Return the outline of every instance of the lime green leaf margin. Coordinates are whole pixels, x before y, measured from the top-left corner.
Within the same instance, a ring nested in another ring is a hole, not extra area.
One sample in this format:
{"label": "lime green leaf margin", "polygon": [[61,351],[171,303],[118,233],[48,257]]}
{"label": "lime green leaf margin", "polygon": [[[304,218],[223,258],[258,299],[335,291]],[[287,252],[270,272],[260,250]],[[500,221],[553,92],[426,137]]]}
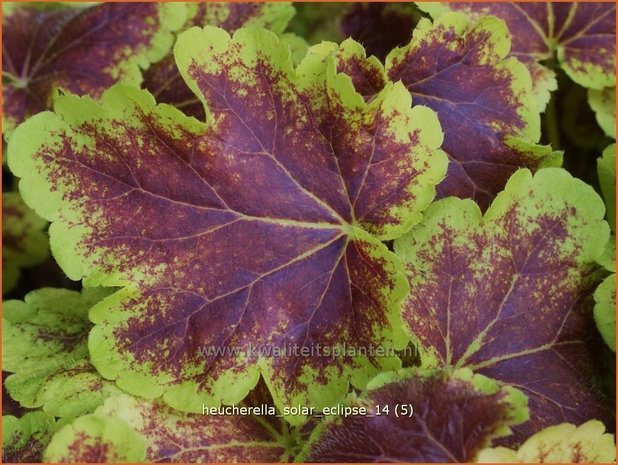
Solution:
{"label": "lime green leaf margin", "polygon": [[605,427],[600,421],[591,420],[578,427],[572,424],[565,423],[547,428],[533,435],[516,451],[503,447],[482,450],[477,457],[477,462],[540,463],[604,463],[615,462],[616,448],[613,435],[605,432]]}

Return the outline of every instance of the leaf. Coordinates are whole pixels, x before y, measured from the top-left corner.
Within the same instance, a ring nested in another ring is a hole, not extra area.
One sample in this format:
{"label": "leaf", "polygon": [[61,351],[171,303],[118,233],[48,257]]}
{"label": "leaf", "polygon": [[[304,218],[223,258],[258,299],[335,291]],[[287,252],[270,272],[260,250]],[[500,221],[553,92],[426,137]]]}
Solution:
{"label": "leaf", "polygon": [[[369,391],[358,399],[353,396],[347,405],[367,408],[368,414],[326,420],[317,428],[297,461],[319,462],[471,462],[478,451],[490,444],[492,439],[509,434],[511,425],[520,423],[527,418],[526,397],[518,391],[510,387],[500,387],[496,382],[465,369],[453,371],[419,371],[408,369],[397,374],[389,373],[381,375],[369,384]],[[412,406],[415,412],[410,416],[395,413],[395,407]]]}
{"label": "leaf", "polygon": [[616,348],[616,243],[615,235],[616,219],[616,169],[615,144],[611,144],[604,150],[602,158],[597,159],[597,166],[599,182],[606,206],[606,216],[613,233],[599,262],[608,270],[613,272],[598,287],[594,294],[595,303],[594,316],[599,332],[609,347],[615,352]]}
{"label": "leaf", "polygon": [[532,436],[516,451],[502,447],[483,450],[478,457],[478,462],[507,462],[514,463],[519,462],[542,463],[607,463],[615,461],[616,451],[613,434],[605,433],[605,426],[599,421],[591,420],[578,427],[572,424],[565,423],[547,428]]}
{"label": "leaf", "polygon": [[607,219],[613,232],[615,232],[616,224],[616,144],[611,144],[603,150],[602,158],[597,159],[597,170],[601,189],[605,202]]}
{"label": "leaf", "polygon": [[66,425],[55,434],[44,453],[44,462],[51,462],[70,463],[74,462],[89,463],[132,463],[144,461],[146,446],[144,438],[130,428],[126,423],[119,419],[92,414],[77,418],[73,423]]}
{"label": "leaf", "polygon": [[480,3],[463,2],[461,3],[419,3],[419,7],[436,18],[446,11],[461,11],[474,18],[492,15],[505,21],[513,38],[512,55],[522,59],[530,68],[535,82],[536,94],[542,96],[543,105],[549,101],[549,91],[555,90],[554,75],[538,62],[555,59],[570,78],[582,86],[597,89],[615,86],[616,40],[615,6],[614,2],[593,2],[585,3],[575,2],[553,3],[498,2]]}
{"label": "leaf", "polygon": [[487,208],[497,193],[501,191],[510,176],[517,168],[524,167],[534,170],[546,166],[559,166],[562,158],[549,147],[536,146],[540,136],[540,119],[531,91],[530,77],[524,66],[514,58],[507,57],[510,46],[508,32],[502,22],[491,17],[479,19],[475,24],[458,14],[449,14],[436,19],[433,25],[427,20],[420,21],[408,46],[393,51],[386,59],[386,73],[391,82],[401,80],[411,93],[414,105],[425,105],[437,112],[445,134],[443,147],[451,160],[447,176],[438,189],[438,197],[454,196],[475,199],[483,209]]}
{"label": "leaf", "polygon": [[185,6],[181,4],[109,3],[86,9],[66,8],[39,8],[33,7],[12,9],[9,14],[3,15],[3,134],[7,135],[22,121],[32,115],[50,108],[55,94],[59,88],[80,95],[88,95],[98,98],[106,88],[119,81],[137,85],[141,82],[141,69],[162,58],[172,46],[173,38],[171,31],[181,26],[186,16]]}
{"label": "leaf", "polygon": [[450,162],[446,179],[438,186],[438,197],[454,196],[475,199],[484,210],[502,189],[512,173],[522,166],[532,169],[561,165],[561,154],[546,146],[535,145],[540,136],[540,119],[530,92],[530,78],[524,66],[514,58],[506,58],[510,42],[503,22],[493,18],[484,18],[473,24],[461,14],[450,14],[440,17],[433,25],[426,19],[419,21],[410,43],[405,47],[393,50],[387,57],[385,70],[376,58],[367,59],[361,46],[349,40],[342,43],[338,50],[334,45],[324,44],[313,53],[334,54],[338,69],[351,77],[356,89],[368,100],[388,82],[402,81],[410,92],[415,106],[426,106],[437,112],[444,132],[443,148],[448,154]]}
{"label": "leaf", "polygon": [[343,15],[340,22],[343,36],[351,38],[363,45],[368,55],[373,55],[383,61],[390,51],[396,47],[409,43],[412,36],[412,32],[421,16],[420,12],[416,9],[412,3],[354,3]]}
{"label": "leaf", "polygon": [[604,340],[611,349],[616,353],[616,275],[612,274],[601,283],[594,294],[595,302],[594,313],[594,317],[599,331]]}
{"label": "leaf", "polygon": [[363,46],[351,39],[346,39],[340,45],[330,42],[323,42],[310,48],[307,53],[308,61],[314,60],[319,61],[326,59],[330,57],[335,61],[337,72],[347,75],[350,78],[355,89],[367,102],[373,99],[387,84],[387,79],[385,75],[383,67],[379,60],[374,56],[367,57]]}
{"label": "leaf", "polygon": [[[294,443],[288,432],[288,427],[282,419],[257,415],[233,415],[183,414],[168,407],[160,402],[137,399],[126,395],[108,399],[103,407],[97,410],[97,415],[121,420],[145,439],[147,445],[145,461],[150,462],[210,463],[225,462],[229,463],[280,462],[287,462],[291,453],[290,447]],[[80,430],[74,430],[78,436]]]}
{"label": "leaf", "polygon": [[2,253],[2,288],[3,294],[10,292],[18,282],[22,268],[32,267],[44,261],[49,256],[49,245],[47,235],[44,231],[47,225],[46,221],[41,218],[26,206],[17,192],[3,192],[2,197]]}
{"label": "leaf", "polygon": [[[212,2],[188,3],[189,12],[187,21],[182,29],[185,30],[193,26],[218,26],[231,33],[244,26],[263,27],[278,33],[283,32],[294,13],[294,9],[290,3],[281,2],[275,3],[252,3],[248,2],[236,3]],[[145,72],[143,87],[151,92],[158,102],[171,104],[182,110],[186,114],[204,121],[205,117],[203,105],[186,84],[180,74],[171,51],[165,58],[152,66]]]}
{"label": "leaf", "polygon": [[82,293],[61,289],[46,288],[29,292],[24,301],[12,300],[3,302],[3,370],[14,373],[5,380],[6,388],[13,399],[17,400],[23,407],[32,408],[42,407],[44,411],[56,417],[77,416],[92,412],[109,396],[120,392],[113,383],[101,378],[89,361],[87,342],[88,332],[92,326],[88,319],[88,310],[111,292],[107,289],[85,289]]}
{"label": "leaf", "polygon": [[12,416],[2,416],[2,463],[16,463],[23,462],[30,463],[41,462],[41,456],[43,449],[47,446],[55,429],[55,419],[49,414],[42,412],[30,412],[19,418]]}
{"label": "leaf", "polygon": [[[177,63],[190,88],[209,106],[207,126],[167,105],[156,106],[149,93],[118,85],[102,96],[102,104],[70,96],[58,99],[55,112],[39,115],[18,128],[9,143],[9,166],[18,177],[26,200],[53,222],[49,232],[58,263],[71,279],[85,278],[85,285],[122,286],[121,290],[92,309],[90,316],[95,325],[89,343],[93,363],[106,379],[113,379],[127,392],[150,398],[160,397],[178,410],[201,412],[202,406],[237,403],[263,375],[279,409],[284,405],[330,405],[347,393],[349,381],[361,388],[376,372],[400,366],[391,349],[401,349],[408,343],[400,327],[399,306],[407,290],[400,262],[378,239],[393,239],[419,221],[445,171],[446,159],[439,149],[441,134],[435,113],[423,107],[411,108],[409,95],[400,84],[389,85],[368,105],[344,76],[334,74],[332,61],[305,60],[294,72],[287,48],[270,32],[258,29],[239,29],[232,40],[224,30],[193,28],[179,36],[175,51]],[[338,357],[316,356],[317,345],[331,349],[345,347],[365,349]],[[387,357],[371,357],[367,347],[384,347]]]}
{"label": "leaf", "polygon": [[[97,419],[97,424],[106,425],[111,421],[122,425],[121,430],[130,430],[132,435],[137,434],[146,447],[139,460],[151,463],[176,462],[188,463],[287,462],[295,450],[295,433],[291,431],[284,420],[267,414],[267,408],[272,406],[272,399],[263,392],[268,389],[261,382],[240,405],[228,408],[247,409],[244,414],[184,414],[168,407],[161,402],[134,398],[125,394],[110,398],[91,416]],[[76,446],[91,426],[78,420],[63,437],[62,450],[80,449]],[[106,457],[123,455],[122,443],[110,442],[106,452]],[[88,448],[70,455],[71,460],[79,462],[89,461],[92,453]],[[257,408],[261,414],[248,413],[249,408]]]}
{"label": "leaf", "polygon": [[615,144],[611,144],[604,149],[602,157],[597,160],[597,170],[599,182],[606,206],[606,217],[610,225],[612,231],[612,235],[606,246],[605,250],[601,257],[597,261],[609,271],[616,272],[616,242],[615,238],[616,218],[616,171]]}
{"label": "leaf", "polygon": [[591,89],[588,90],[588,100],[591,107],[595,112],[597,121],[599,125],[608,136],[616,140],[616,87],[606,88],[601,90]]}
{"label": "leaf", "polygon": [[406,265],[411,292],[403,307],[403,320],[409,332],[421,345],[423,365],[464,367],[520,389],[530,398],[530,421],[516,429],[518,439],[523,439],[546,426],[565,421],[579,422],[598,417],[613,423],[611,410],[592,384],[597,360],[606,356],[597,340],[592,314],[592,291],[604,274],[594,263],[603,251],[609,235],[609,227],[603,220],[604,208],[601,200],[591,187],[561,169],[542,169],[533,177],[528,170],[519,170],[483,217],[474,202],[449,198],[435,203],[426,211],[423,223],[395,242],[394,248]]}

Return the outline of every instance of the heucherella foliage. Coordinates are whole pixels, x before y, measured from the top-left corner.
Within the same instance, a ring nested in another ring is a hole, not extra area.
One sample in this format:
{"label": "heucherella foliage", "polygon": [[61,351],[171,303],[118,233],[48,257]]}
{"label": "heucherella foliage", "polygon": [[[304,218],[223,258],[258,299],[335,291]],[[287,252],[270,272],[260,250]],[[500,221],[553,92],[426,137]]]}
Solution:
{"label": "heucherella foliage", "polygon": [[549,91],[556,90],[555,73],[538,62],[556,60],[569,77],[582,86],[600,90],[605,87],[614,87],[616,83],[615,67],[616,63],[616,25],[615,21],[616,7],[614,2],[476,2],[437,3],[428,2],[418,4],[420,8],[429,13],[436,18],[449,11],[461,11],[473,18],[484,17],[488,15],[495,16],[505,21],[513,39],[512,54],[527,64],[533,78],[535,93],[543,107],[549,100]]}
{"label": "heucherella foliage", "polygon": [[173,43],[173,36],[171,32],[181,27],[186,18],[186,5],[176,3],[105,3],[89,8],[41,8],[35,5],[17,6],[3,2],[3,104],[3,134],[9,133],[26,118],[41,111],[51,108],[54,95],[60,89],[80,95],[100,96],[107,88],[116,82],[124,82],[137,85],[142,81],[141,69],[147,68],[150,63],[160,60],[169,50]]}
{"label": "heucherella foliage", "polygon": [[2,319],[3,341],[7,350],[3,351],[2,368],[12,374],[6,378],[5,385],[9,394],[25,408],[39,408],[56,417],[77,416],[92,412],[106,397],[120,393],[113,383],[101,378],[89,361],[87,341],[91,324],[88,319],[88,312],[92,306],[111,293],[109,289],[97,288],[85,289],[82,293],[61,289],[46,288],[28,293],[24,301],[12,300],[4,302]]}
{"label": "heucherella foliage", "polygon": [[615,196],[615,5],[610,3],[330,3],[3,3],[4,132],[3,253],[3,305],[3,462],[334,462],[615,461],[613,430],[616,297]]}
{"label": "heucherella foliage", "polygon": [[85,463],[134,463],[144,460],[146,447],[145,439],[129,427],[126,423],[119,419],[90,414],[78,418],[72,423],[63,427],[54,435],[44,453],[43,462],[64,463],[80,462]]}
{"label": "heucherella foliage", "polygon": [[531,90],[530,76],[524,65],[515,58],[507,56],[510,46],[508,32],[503,22],[494,18],[483,18],[473,23],[462,14],[446,14],[432,23],[426,19],[419,21],[409,44],[394,50],[387,56],[385,68],[375,57],[365,58],[365,50],[354,41],[346,40],[338,47],[333,44],[324,44],[319,48],[314,49],[314,53],[335,54],[338,70],[349,75],[358,91],[369,99],[388,82],[402,82],[411,93],[413,105],[427,106],[437,112],[444,134],[443,148],[450,160],[447,176],[438,188],[438,197],[454,196],[475,199],[484,210],[503,188],[510,176],[518,168],[525,167],[535,170],[543,167],[561,165],[561,155],[549,147],[537,145],[540,135],[540,118]]}
{"label": "heucherella foliage", "polygon": [[53,461],[100,462],[112,462],[115,457],[126,457],[125,444],[116,440],[111,440],[102,457],[92,457],[93,450],[86,446],[91,436],[95,438],[98,432],[122,424],[121,431],[131,430],[131,437],[139,436],[138,444],[146,444],[146,448],[135,451],[132,461],[187,463],[288,462],[293,452],[294,440],[285,421],[279,418],[255,415],[237,416],[214,416],[198,414],[183,414],[157,401],[142,400],[126,395],[111,398],[90,417],[91,421],[85,422],[80,419],[57,433],[45,456]]}
{"label": "heucherella foliage", "polygon": [[49,248],[48,239],[45,230],[47,222],[34,213],[23,201],[18,192],[4,192],[2,196],[2,290],[3,294],[10,292],[18,282],[21,274],[21,269],[34,266],[45,260],[49,255]]}
{"label": "heucherella foliage", "polygon": [[616,457],[616,448],[614,442],[614,435],[605,432],[605,426],[599,421],[591,420],[577,427],[572,424],[565,423],[547,428],[532,436],[516,451],[502,447],[482,450],[478,456],[478,462],[543,463],[605,463],[614,462]]}
{"label": "heucherella foliage", "polygon": [[598,329],[608,346],[615,352],[616,347],[616,275],[614,272],[604,280],[595,291],[594,296],[595,301],[594,316]]}
{"label": "heucherella foliage", "polygon": [[[487,446],[493,439],[510,434],[510,426],[518,424],[527,419],[526,398],[521,392],[510,387],[501,387],[496,382],[465,369],[453,371],[423,371],[407,369],[397,373],[385,373],[370,382],[366,393],[360,397],[352,396],[348,404],[368,409],[368,416],[353,416],[326,420],[315,429],[297,461],[324,462],[472,462],[479,451]],[[409,414],[395,413],[395,406],[413,407],[414,412]]]}
{"label": "heucherella foliage", "polygon": [[615,352],[616,348],[616,256],[615,238],[616,218],[616,154],[615,143],[604,149],[602,158],[598,158],[597,167],[599,181],[606,205],[606,216],[613,233],[611,238],[599,263],[603,264],[612,274],[601,283],[594,294],[595,303],[594,316],[598,329],[608,346]]}
{"label": "heucherella foliage", "polygon": [[54,417],[44,412],[29,412],[19,418],[12,416],[2,416],[2,459],[3,463],[38,462],[42,461],[42,453],[49,442],[56,428],[56,423]]}
{"label": "heucherella foliage", "polygon": [[[187,4],[188,12],[186,21],[180,32],[195,26],[203,27],[208,25],[220,27],[231,33],[243,26],[264,27],[278,34],[283,32],[295,11],[290,3],[281,2],[275,3],[241,3],[205,2]],[[204,120],[204,107],[196,95],[192,92],[184,81],[178,69],[172,51],[164,59],[151,66],[144,74],[144,80],[143,87],[151,92],[158,103],[169,103],[180,109],[186,114]]]}
{"label": "heucherella foliage", "polygon": [[602,272],[595,262],[603,252],[609,236],[609,227],[604,220],[604,203],[591,187],[561,169],[542,169],[533,176],[528,170],[519,170],[483,216],[475,203],[468,200],[446,199],[434,203],[427,209],[423,223],[395,242],[395,250],[405,263],[411,291],[403,306],[404,324],[423,349],[423,366],[469,367],[476,372],[519,388],[529,397],[530,421],[515,428],[516,439],[521,440],[545,427],[565,421],[578,422],[597,418],[611,422],[611,410],[591,381],[595,375],[595,363],[601,353],[592,316],[592,294]]}
{"label": "heucherella foliage", "polygon": [[[51,247],[59,264],[71,279],[83,279],[86,286],[119,286],[123,289],[94,307],[89,316],[95,324],[88,342],[93,363],[103,376],[130,393],[151,398],[161,397],[174,408],[201,412],[202,404],[238,403],[263,375],[277,406],[303,404],[319,408],[337,401],[347,392],[349,382],[360,388],[378,371],[399,367],[397,356],[368,357],[367,347],[402,349],[408,341],[400,327],[399,304],[408,291],[400,261],[380,241],[399,236],[420,220],[446,170],[446,156],[438,149],[443,138],[436,114],[424,106],[411,107],[410,95],[401,84],[388,84],[369,104],[355,91],[348,77],[336,73],[333,60],[306,59],[294,70],[287,45],[264,29],[239,29],[232,38],[220,28],[192,28],[177,38],[175,59],[186,83],[205,105],[208,121],[204,124],[167,105],[156,106],[150,93],[123,86],[115,86],[103,95],[100,103],[73,96],[58,97],[54,113],[39,114],[20,126],[9,141],[8,165],[19,178],[23,198],[50,222]],[[365,348],[341,357],[301,356],[297,350],[284,358],[253,349],[262,347],[324,347]],[[211,348],[241,348],[223,355],[207,351]]]}
{"label": "heucherella foliage", "polygon": [[616,230],[616,144],[610,144],[603,152],[602,157],[597,160],[597,169],[599,182],[606,206],[606,213],[607,219],[613,232]]}
{"label": "heucherella foliage", "polygon": [[588,98],[591,108],[595,111],[598,124],[603,129],[606,134],[616,140],[616,90],[615,86],[610,88],[605,88],[601,90],[591,89],[588,90]]}

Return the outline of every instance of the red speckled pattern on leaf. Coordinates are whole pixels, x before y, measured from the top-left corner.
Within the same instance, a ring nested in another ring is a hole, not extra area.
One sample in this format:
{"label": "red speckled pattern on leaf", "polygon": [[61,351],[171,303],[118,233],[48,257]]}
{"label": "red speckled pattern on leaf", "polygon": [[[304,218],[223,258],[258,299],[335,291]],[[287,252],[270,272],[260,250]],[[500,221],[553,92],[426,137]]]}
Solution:
{"label": "red speckled pattern on leaf", "polygon": [[[372,462],[472,462],[479,451],[490,444],[492,439],[508,433],[507,425],[518,422],[512,412],[513,407],[506,399],[508,394],[496,387],[488,392],[474,385],[470,379],[449,378],[449,373],[437,373],[416,374],[371,390],[359,399],[351,401],[351,405],[367,407],[368,414],[337,419],[330,419],[317,428],[302,458],[305,462],[342,462],[349,463]],[[412,415],[402,414],[402,405],[414,409]]]}
{"label": "red speckled pattern on leaf", "polygon": [[4,131],[11,130],[29,116],[50,108],[54,91],[61,89],[80,95],[99,97],[104,90],[116,82],[125,81],[138,84],[141,79],[139,67],[146,68],[149,63],[148,58],[158,59],[172,46],[172,34],[166,35],[166,26],[162,25],[159,16],[160,6],[153,3],[110,3],[87,8],[40,8],[32,6],[18,7],[3,16],[3,70],[5,82],[3,88],[3,109]]}
{"label": "red speckled pattern on leaf", "polygon": [[437,22],[424,34],[420,34],[401,52],[393,52],[387,61],[387,75],[391,81],[401,80],[411,93],[414,105],[425,105],[437,112],[445,135],[443,148],[449,156],[450,162],[446,179],[438,186],[438,197],[454,196],[474,199],[485,209],[518,167],[539,168],[544,159],[510,143],[509,138],[530,137],[530,142],[538,141],[539,116],[530,113],[531,95],[522,80],[521,71],[512,60],[504,58],[506,30],[500,30],[494,22],[469,24],[461,34],[461,26],[446,20]]}
{"label": "red speckled pattern on leaf", "polygon": [[[400,263],[375,236],[391,238],[420,220],[420,212],[430,201],[447,162],[438,148],[441,136],[435,115],[426,109],[410,109],[409,95],[401,85],[391,85],[368,106],[354,93],[354,105],[345,105],[341,93],[351,94],[352,86],[341,89],[321,80],[296,75],[289,61],[287,47],[268,31],[242,28],[231,39],[223,30],[209,27],[189,30],[180,37],[175,56],[190,86],[208,103],[212,123],[207,126],[166,105],[156,107],[149,93],[117,86],[102,97],[103,106],[69,97],[59,102],[58,115],[46,114],[30,120],[10,141],[9,162],[26,185],[38,178],[60,206],[43,214],[62,219],[51,227],[52,244],[69,236],[72,246],[57,258],[70,277],[125,287],[90,313],[96,325],[90,336],[91,357],[98,370],[131,392],[140,395],[144,378],[154,381],[147,386],[177,408],[201,412],[201,403],[238,402],[262,374],[280,406],[309,395],[312,403],[330,402],[346,392],[350,378],[361,379],[398,362],[392,357],[351,356],[333,357],[253,353],[249,348],[272,347],[394,347],[406,345],[396,310],[406,288]],[[11,156],[12,148],[22,146],[28,130],[45,135],[19,168]],[[83,110],[89,120],[73,121],[66,108]],[[211,347],[242,352],[204,354],[200,349]]]}
{"label": "red speckled pattern on leaf", "polygon": [[593,383],[601,368],[596,360],[613,356],[600,341],[592,316],[592,293],[604,274],[591,258],[602,237],[607,237],[607,224],[601,222],[603,207],[590,187],[565,180],[568,175],[556,170],[541,170],[531,182],[521,170],[510,182],[521,189],[514,195],[508,187],[482,221],[475,206],[454,199],[437,203],[429,210],[426,224],[395,243],[395,250],[405,258],[411,291],[403,309],[403,318],[410,331],[428,352],[429,363],[470,368],[476,372],[521,389],[529,398],[531,421],[517,427],[516,440],[521,440],[547,426],[564,422],[580,423],[590,419],[602,419],[609,425],[613,423],[612,408]]}
{"label": "red speckled pattern on leaf", "polygon": [[598,89],[615,85],[616,2],[492,2],[484,3],[455,2],[443,5],[447,10],[462,11],[476,18],[486,15],[493,15],[505,21],[511,33],[513,42],[511,53],[520,58],[528,65],[535,81],[547,79],[547,70],[536,62],[548,59],[557,54],[558,63],[562,65],[571,78],[581,85]]}
{"label": "red speckled pattern on leaf", "polygon": [[[203,2],[191,6],[196,10],[191,12],[192,16],[185,25],[185,29],[194,26],[202,27],[208,25],[220,27],[231,33],[244,26],[265,27],[276,32],[282,32],[286,25],[288,20],[293,14],[292,7],[284,3],[259,3],[245,2],[233,3]],[[151,92],[158,102],[171,104],[182,110],[186,114],[204,121],[205,117],[204,106],[186,84],[181,76],[172,52],[167,57],[150,67],[144,74],[144,80],[143,87]]]}

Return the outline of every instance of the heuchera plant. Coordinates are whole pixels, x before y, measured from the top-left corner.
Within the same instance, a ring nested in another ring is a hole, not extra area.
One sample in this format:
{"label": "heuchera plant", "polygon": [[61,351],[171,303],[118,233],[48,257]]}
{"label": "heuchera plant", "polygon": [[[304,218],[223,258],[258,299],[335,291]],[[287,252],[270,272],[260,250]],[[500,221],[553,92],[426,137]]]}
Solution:
{"label": "heuchera plant", "polygon": [[[6,143],[3,208],[3,456],[7,462],[423,462],[614,461],[615,291],[615,5],[611,3],[517,3],[379,4],[199,3],[3,4],[3,138]],[[560,115],[575,96],[588,106],[577,119]],[[590,133],[576,138],[565,127],[590,127]],[[236,415],[211,415],[222,407],[234,407]]]}

